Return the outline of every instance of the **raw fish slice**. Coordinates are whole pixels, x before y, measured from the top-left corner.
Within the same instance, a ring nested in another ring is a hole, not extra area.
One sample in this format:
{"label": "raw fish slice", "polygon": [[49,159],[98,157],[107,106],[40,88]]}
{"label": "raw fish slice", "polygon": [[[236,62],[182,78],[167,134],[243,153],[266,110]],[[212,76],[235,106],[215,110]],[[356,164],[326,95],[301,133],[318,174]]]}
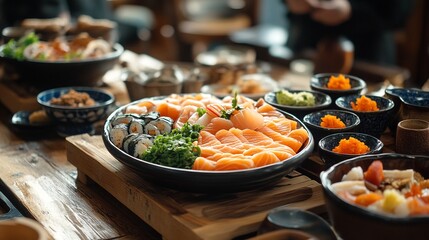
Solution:
{"label": "raw fish slice", "polygon": [[289,152],[277,150],[269,149],[268,151],[276,155],[277,158],[281,161],[283,161],[291,157],[296,154],[292,154]]}
{"label": "raw fish slice", "polygon": [[215,149],[225,153],[241,154],[246,150],[244,149],[231,147],[227,145],[223,144],[219,145],[217,145],[213,147]]}
{"label": "raw fish slice", "polygon": [[308,132],[304,129],[303,128],[299,128],[299,129],[292,130],[288,135],[288,137],[294,138],[302,144],[304,144],[307,140],[309,136],[308,137]]}
{"label": "raw fish slice", "polygon": [[252,168],[254,167],[254,163],[252,159],[248,159],[230,158],[226,157],[228,158],[223,158],[217,161],[216,163],[215,170],[219,171],[234,170],[240,170]]}
{"label": "raw fish slice", "polygon": [[230,119],[233,124],[234,127],[240,129],[244,130],[245,129],[249,129],[254,130],[259,128],[263,126],[264,122],[263,116],[255,110],[253,109],[244,108],[246,109],[239,110],[238,113],[234,114]]}
{"label": "raw fish slice", "polygon": [[301,142],[294,138],[287,136],[281,135],[283,134],[278,133],[267,127],[264,127],[258,130],[275,141],[280,143],[283,145],[288,146],[292,148],[294,152],[296,152],[301,148],[302,144]]}
{"label": "raw fish slice", "polygon": [[178,118],[174,124],[174,128],[181,128],[197,110],[197,107],[195,106],[184,106]]}
{"label": "raw fish slice", "polygon": [[204,130],[213,134],[217,134],[215,133],[223,129],[228,130],[234,126],[230,120],[218,117],[216,117],[211,120],[211,121],[204,129]]}
{"label": "raw fish slice", "polygon": [[252,161],[254,162],[254,166],[257,167],[263,166],[275,163],[280,161],[277,156],[274,153],[266,151],[265,152],[261,152],[256,154],[252,157]]}
{"label": "raw fish slice", "polygon": [[163,101],[158,105],[157,110],[160,114],[162,116],[166,116],[171,118],[175,122],[179,118],[182,108],[180,105],[177,105]]}
{"label": "raw fish slice", "polygon": [[209,160],[203,157],[197,157],[193,164],[192,169],[195,170],[206,170],[211,171],[215,170],[216,166],[216,162],[214,161]]}
{"label": "raw fish slice", "polygon": [[273,140],[265,135],[263,133],[248,129],[246,129],[242,131],[244,137],[248,140],[248,142],[256,146],[265,146],[270,144],[273,143]]}
{"label": "raw fish slice", "polygon": [[288,125],[290,125],[290,130],[292,130],[297,129],[298,125],[296,121],[291,119],[285,118],[276,118],[272,120],[274,121],[273,122],[279,126],[282,126],[283,124]]}
{"label": "raw fish slice", "polygon": [[200,154],[201,157],[209,158],[209,157],[214,155],[217,154],[222,153],[221,151],[213,148],[209,147],[200,146],[201,153]]}
{"label": "raw fish slice", "polygon": [[191,106],[189,105],[195,106],[199,108],[205,108],[205,105],[201,102],[197,100],[193,99],[187,99],[185,100],[180,104],[182,107],[187,106]]}
{"label": "raw fish slice", "polygon": [[265,151],[265,149],[260,148],[256,147],[252,147],[254,148],[251,148],[243,152],[243,155],[248,156],[252,156],[258,153]]}
{"label": "raw fish slice", "polygon": [[266,103],[264,103],[259,107],[258,106],[257,111],[260,113],[264,113],[273,111],[277,111],[276,108]]}
{"label": "raw fish slice", "polygon": [[227,130],[219,130],[215,135],[215,136],[221,143],[234,148],[245,148],[245,147],[239,138],[238,138],[232,133]]}
{"label": "raw fish slice", "polygon": [[268,112],[261,112],[260,114],[264,117],[264,121],[274,119],[281,118],[285,118],[285,116],[281,113],[277,111],[270,111]]}
{"label": "raw fish slice", "polygon": [[199,135],[198,140],[198,145],[201,146],[207,146],[212,147],[217,145],[221,145],[222,144],[214,135],[209,132],[202,130]]}
{"label": "raw fish slice", "polygon": [[242,130],[236,128],[232,128],[228,130],[235,135],[242,143],[248,143],[248,141],[244,136],[243,138]]}
{"label": "raw fish slice", "polygon": [[237,154],[227,153],[226,153],[221,152],[217,153],[206,158],[213,161],[217,161],[222,158],[227,157],[232,157],[236,155]]}

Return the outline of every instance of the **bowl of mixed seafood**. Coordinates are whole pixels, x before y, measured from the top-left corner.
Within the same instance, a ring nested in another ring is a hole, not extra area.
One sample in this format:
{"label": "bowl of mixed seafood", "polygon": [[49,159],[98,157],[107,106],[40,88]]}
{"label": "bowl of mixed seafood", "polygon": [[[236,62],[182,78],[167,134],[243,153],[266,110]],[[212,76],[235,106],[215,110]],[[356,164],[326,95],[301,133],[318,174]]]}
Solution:
{"label": "bowl of mixed seafood", "polygon": [[91,37],[86,33],[82,33],[77,36],[57,38],[51,41],[41,41],[37,35],[31,32],[17,40],[11,40],[0,47],[0,61],[5,65],[6,78],[15,79],[19,79],[37,86],[46,88],[64,86],[93,86],[100,85],[103,75],[115,65],[124,50],[120,44],[116,44],[112,45],[103,39],[96,39]]}
{"label": "bowl of mixed seafood", "polygon": [[294,116],[276,109],[261,99],[256,101],[240,95],[230,96],[220,99],[208,94],[174,95],[142,99],[121,107],[111,114],[104,125],[103,140],[108,151],[118,160],[137,171],[145,179],[151,182],[175,189],[192,192],[212,193],[244,191],[266,187],[275,183],[292,171],[309,156],[314,147],[313,136],[303,123]]}
{"label": "bowl of mixed seafood", "polygon": [[320,174],[329,215],[335,229],[342,239],[427,239],[426,233],[429,222],[429,156],[417,156],[388,153],[386,154],[375,154],[356,157],[339,163]]}

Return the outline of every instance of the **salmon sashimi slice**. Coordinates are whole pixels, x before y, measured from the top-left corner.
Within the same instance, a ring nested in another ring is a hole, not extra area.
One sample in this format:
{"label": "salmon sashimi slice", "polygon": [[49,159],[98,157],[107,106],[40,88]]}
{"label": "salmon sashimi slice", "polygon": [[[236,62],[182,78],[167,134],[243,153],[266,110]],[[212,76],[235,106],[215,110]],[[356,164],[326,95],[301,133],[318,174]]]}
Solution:
{"label": "salmon sashimi slice", "polygon": [[[309,136],[308,137],[308,132],[304,129],[303,128],[299,128],[299,129],[292,130],[287,136],[294,139],[301,144],[301,146],[306,142]],[[300,151],[298,150],[301,148],[297,148],[299,149],[294,151],[296,152]]]}
{"label": "salmon sashimi slice", "polygon": [[220,151],[225,153],[242,154],[245,150],[246,149],[238,148],[230,147],[230,146],[223,144],[215,146],[213,148]]}
{"label": "salmon sashimi slice", "polygon": [[274,123],[278,124],[279,125],[285,124],[289,125],[290,123],[290,130],[292,130],[297,129],[298,125],[298,123],[294,120],[286,118],[275,118],[277,119],[273,119]]}
{"label": "salmon sashimi slice", "polygon": [[204,130],[201,130],[198,139],[198,145],[201,146],[212,146],[221,145],[222,143],[211,133]]}
{"label": "salmon sashimi slice", "polygon": [[175,122],[174,124],[174,128],[179,128],[183,127],[183,126],[197,110],[198,107],[194,106],[190,105],[192,106],[186,106],[182,109],[180,114],[178,118]]}
{"label": "salmon sashimi slice", "polygon": [[229,157],[233,157],[239,154],[226,153],[220,152],[219,152],[215,154],[207,157],[206,158],[213,161],[217,161],[222,158]]}
{"label": "salmon sashimi slice", "polygon": [[221,151],[213,148],[209,147],[200,146],[200,152],[201,150],[200,156],[203,157],[208,158],[216,154],[218,154],[222,153]]}
{"label": "salmon sashimi slice", "polygon": [[263,133],[248,129],[246,129],[242,131],[243,137],[245,137],[248,141],[249,143],[254,145],[257,146],[265,146],[270,144],[273,143],[273,140],[265,135]]}
{"label": "salmon sashimi slice", "polygon": [[215,136],[221,143],[234,148],[245,148],[242,141],[234,135],[234,134],[227,130],[219,130],[215,135]]}
{"label": "salmon sashimi slice", "polygon": [[250,148],[242,153],[244,154],[242,155],[248,156],[252,156],[258,153],[265,151],[263,148],[253,147],[254,148]]}
{"label": "salmon sashimi slice", "polygon": [[273,153],[268,151],[264,151],[256,154],[252,157],[252,161],[254,162],[254,166],[257,167],[263,166],[275,163],[280,161],[278,157]]}
{"label": "salmon sashimi slice", "polygon": [[296,152],[301,148],[302,144],[301,142],[294,138],[287,136],[285,136],[279,133],[274,131],[271,129],[267,127],[264,127],[259,130],[259,131],[271,138],[276,142],[278,142],[282,144],[283,145],[288,146],[292,148],[294,152]]}
{"label": "salmon sashimi slice", "polygon": [[211,122],[204,128],[204,130],[213,134],[217,134],[215,133],[223,129],[228,130],[234,126],[230,120],[218,117],[214,117],[216,118],[212,118]]}
{"label": "salmon sashimi slice", "polygon": [[259,107],[258,106],[257,111],[260,113],[275,111],[277,111],[276,108],[269,104],[265,103],[264,103]]}
{"label": "salmon sashimi slice", "polygon": [[272,153],[281,161],[287,160],[289,158],[295,155],[295,153],[292,154],[292,153],[284,151],[279,150],[269,149],[268,151]]}
{"label": "salmon sashimi slice", "polygon": [[231,117],[230,119],[233,124],[234,127],[240,129],[244,130],[245,129],[249,129],[254,130],[259,128],[263,126],[264,122],[263,116],[255,110],[253,109],[246,108],[241,110],[240,110],[232,116]]}
{"label": "salmon sashimi slice", "polygon": [[243,136],[242,131],[241,129],[233,128],[229,129],[229,131],[233,134],[243,143],[248,143],[248,140]]}
{"label": "salmon sashimi slice", "polygon": [[179,105],[184,106],[195,106],[199,108],[205,108],[205,105],[201,102],[197,100],[193,99],[187,99],[180,103],[182,104]]}
{"label": "salmon sashimi slice", "polygon": [[214,161],[209,160],[203,157],[197,157],[194,162],[192,168],[194,170],[206,170],[211,171],[215,170],[216,166],[216,162]]}
{"label": "salmon sashimi slice", "polygon": [[166,101],[162,101],[157,107],[157,111],[160,113],[161,116],[166,116],[171,118],[175,122],[179,118],[182,108],[182,106],[173,104]]}
{"label": "salmon sashimi slice", "polygon": [[233,170],[240,170],[252,168],[254,167],[254,163],[252,159],[244,158],[231,158],[227,157],[221,159],[216,162],[216,165],[214,170],[220,171]]}

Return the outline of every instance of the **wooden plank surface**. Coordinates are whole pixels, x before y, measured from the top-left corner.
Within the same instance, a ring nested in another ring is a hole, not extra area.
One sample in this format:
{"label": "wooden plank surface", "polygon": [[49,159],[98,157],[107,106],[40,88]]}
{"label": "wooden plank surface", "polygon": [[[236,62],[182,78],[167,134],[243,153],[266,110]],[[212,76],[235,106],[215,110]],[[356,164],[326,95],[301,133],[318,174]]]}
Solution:
{"label": "wooden plank surface", "polygon": [[179,192],[150,184],[143,179],[135,172],[115,159],[106,149],[100,136],[90,136],[86,134],[67,137],[67,160],[77,167],[80,177],[84,181],[90,179],[98,184],[161,234],[165,239],[230,239],[234,237],[255,232],[269,210],[276,207],[286,205],[297,208],[309,210],[320,213],[325,211],[322,192],[320,184],[301,174],[297,174],[291,177],[286,177],[278,184],[263,191],[252,191],[234,194],[227,194],[214,196]]}

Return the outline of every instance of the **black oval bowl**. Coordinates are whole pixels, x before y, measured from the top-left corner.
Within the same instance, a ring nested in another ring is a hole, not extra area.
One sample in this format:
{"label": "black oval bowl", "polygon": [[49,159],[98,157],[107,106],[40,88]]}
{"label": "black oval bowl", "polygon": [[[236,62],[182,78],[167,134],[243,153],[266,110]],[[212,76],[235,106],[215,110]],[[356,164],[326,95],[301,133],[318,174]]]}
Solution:
{"label": "black oval bowl", "polygon": [[[127,106],[136,104],[147,99],[142,99],[123,106],[114,111],[107,119],[105,123],[102,136],[104,144],[111,155],[124,164],[132,168],[146,180],[155,184],[158,184],[165,187],[182,191],[200,193],[227,193],[258,189],[269,185],[273,185],[279,181],[286,175],[291,172],[301,164],[312,153],[314,146],[314,141],[311,133],[303,123],[294,116],[288,113],[282,112],[287,118],[292,119],[298,122],[298,127],[302,127],[307,130],[309,134],[309,138],[301,149],[298,154],[284,161],[262,167],[244,170],[226,171],[205,171],[175,168],[156,164],[134,157],[126,153],[117,147],[110,141],[109,134],[111,127],[111,121],[125,110]],[[154,100],[163,98],[161,97],[156,97],[154,98],[148,98]]]}
{"label": "black oval bowl", "polygon": [[313,75],[310,81],[310,86],[312,90],[319,91],[324,93],[330,96],[333,102],[338,98],[342,96],[357,94],[361,94],[366,87],[366,82],[362,79],[355,76],[343,74],[345,77],[350,79],[351,89],[345,90],[341,90],[329,89],[327,86],[330,77],[334,75],[337,77],[338,73],[321,73]]}
{"label": "black oval bowl", "polygon": [[412,169],[422,174],[426,179],[429,178],[429,156],[416,156],[389,153],[385,154],[379,154],[359,156],[336,164],[327,170],[322,172],[320,176],[328,212],[332,223],[335,229],[342,239],[348,239],[352,240],[357,239],[375,240],[382,239],[427,239],[427,228],[429,225],[429,215],[424,216],[406,217],[396,217],[374,212],[351,204],[344,201],[333,192],[332,184],[341,181],[342,176],[354,167],[361,166],[365,171],[374,160],[380,160],[383,164],[384,169],[392,170],[397,169],[401,170]]}
{"label": "black oval bowl", "polygon": [[359,116],[361,123],[359,128],[359,132],[369,134],[377,138],[379,138],[386,129],[390,120],[391,120],[393,116],[394,102],[387,98],[378,96],[364,95],[377,103],[378,111],[365,112],[353,110],[351,106],[351,102],[356,102],[356,99],[363,95],[351,95],[349,96],[345,96],[338,98],[335,102],[336,106],[340,109],[352,112]]}
{"label": "black oval bowl", "polygon": [[[321,138],[331,134],[343,132],[351,132],[355,131],[358,127],[360,123],[359,117],[355,114],[349,111],[330,109],[326,110],[322,110],[317,112],[310,113],[304,116],[303,121],[304,123],[311,131],[315,141],[315,144],[319,142]],[[320,126],[321,119],[328,114],[338,117],[346,126],[345,128],[325,128]]]}
{"label": "black oval bowl", "polygon": [[357,156],[358,155],[352,154],[344,154],[336,153],[331,150],[338,145],[341,139],[348,139],[349,137],[353,137],[366,144],[370,148],[370,152],[363,155],[381,153],[384,145],[380,140],[370,135],[362,133],[352,132],[344,132],[342,133],[335,133],[327,136],[323,138],[318,142],[319,150],[319,154],[321,158],[325,163],[325,168],[333,165],[337,163]]}
{"label": "black oval bowl", "polygon": [[[46,89],[55,87],[72,86],[94,86],[101,85],[103,76],[108,70],[112,69],[119,59],[124,50],[124,48],[119,44],[115,44],[111,53],[109,53],[102,57],[90,59],[67,61],[56,61],[18,60],[0,55],[0,60],[5,66],[8,72],[13,72],[19,75],[19,79],[32,85]],[[5,46],[4,45],[0,46],[0,53]]]}
{"label": "black oval bowl", "polygon": [[264,99],[267,103],[279,109],[289,113],[297,117],[302,120],[305,115],[312,112],[328,108],[331,105],[332,101],[329,95],[320,92],[308,90],[286,90],[292,93],[308,92],[314,95],[316,100],[315,106],[294,106],[279,104],[276,99],[276,92],[270,92],[264,95]]}

